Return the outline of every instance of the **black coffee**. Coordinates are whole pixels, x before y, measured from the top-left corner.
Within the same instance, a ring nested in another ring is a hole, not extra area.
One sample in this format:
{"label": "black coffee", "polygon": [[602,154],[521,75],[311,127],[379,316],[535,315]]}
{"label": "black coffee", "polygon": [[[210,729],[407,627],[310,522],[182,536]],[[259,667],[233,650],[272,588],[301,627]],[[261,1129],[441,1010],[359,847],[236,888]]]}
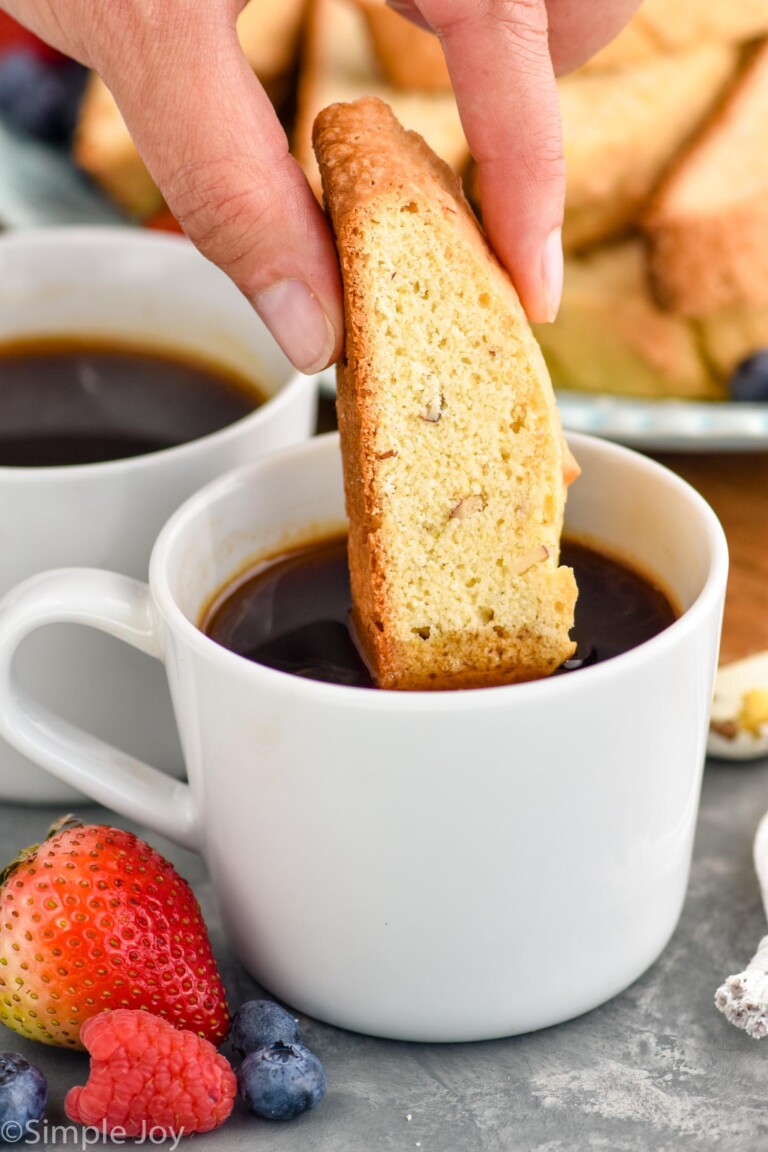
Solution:
{"label": "black coffee", "polygon": [[[219,644],[257,663],[310,679],[366,687],[375,686],[348,629],[351,600],[345,536],[314,541],[307,546],[276,557],[222,592],[201,624],[202,630]],[[565,540],[561,552],[561,562],[573,568],[579,589],[573,635],[577,645],[577,653],[555,675],[609,659],[650,639],[671,624],[677,615],[666,595],[649,580],[630,567],[575,540]]]}
{"label": "black coffee", "polygon": [[223,367],[184,356],[135,347],[104,344],[82,338],[29,340],[0,347],[0,466],[33,467],[84,464],[131,457],[175,446],[222,429],[257,408],[266,398],[256,385]]}

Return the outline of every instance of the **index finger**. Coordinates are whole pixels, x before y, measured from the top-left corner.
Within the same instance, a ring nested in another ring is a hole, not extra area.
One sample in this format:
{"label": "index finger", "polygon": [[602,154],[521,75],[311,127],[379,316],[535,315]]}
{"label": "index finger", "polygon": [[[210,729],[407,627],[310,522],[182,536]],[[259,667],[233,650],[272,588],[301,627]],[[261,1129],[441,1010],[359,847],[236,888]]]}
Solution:
{"label": "index finger", "polygon": [[562,253],[560,236],[565,194],[565,171],[559,103],[549,45],[546,0],[483,0],[468,5],[464,0],[418,0],[419,11],[441,40],[467,140],[477,164],[484,226],[498,257],[508,269],[530,321],[540,322],[555,319],[562,285]]}

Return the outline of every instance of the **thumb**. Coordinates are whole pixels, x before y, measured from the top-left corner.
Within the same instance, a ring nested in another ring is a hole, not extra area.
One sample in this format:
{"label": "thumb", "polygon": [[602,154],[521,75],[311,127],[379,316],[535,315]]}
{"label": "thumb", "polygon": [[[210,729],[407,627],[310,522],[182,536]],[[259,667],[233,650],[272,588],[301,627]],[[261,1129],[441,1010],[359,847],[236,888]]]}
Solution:
{"label": "thumb", "polygon": [[337,259],[328,224],[298,165],[289,152],[287,139],[271,104],[241,52],[233,18],[218,5],[183,4],[164,4],[155,25],[133,29],[129,51],[141,68],[125,69],[126,45],[105,37],[104,59],[98,61],[99,71],[112,91],[144,161],[184,231],[207,258],[222,268],[245,294],[294,365],[307,373],[323,369],[337,357],[341,344],[343,320]]}
{"label": "thumb", "polygon": [[[493,248],[510,273],[529,319],[535,323],[554,320],[562,291],[563,266],[561,232],[565,192],[565,171],[559,103],[549,46],[546,0],[491,0],[471,5],[462,0],[415,0],[420,13],[441,40],[468,143],[477,164],[484,225]],[[389,0],[400,12],[413,7],[412,0]]]}

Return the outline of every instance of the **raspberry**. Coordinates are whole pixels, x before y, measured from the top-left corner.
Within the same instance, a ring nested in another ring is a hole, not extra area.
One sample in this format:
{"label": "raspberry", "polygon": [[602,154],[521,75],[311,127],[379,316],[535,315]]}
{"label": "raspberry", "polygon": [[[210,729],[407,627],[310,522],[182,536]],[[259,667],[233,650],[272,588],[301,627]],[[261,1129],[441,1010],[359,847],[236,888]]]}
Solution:
{"label": "raspberry", "polygon": [[177,1029],[164,1019],[142,1010],[117,1008],[88,1019],[82,1026],[81,1037],[91,1056],[90,1075],[86,1085],[72,1088],[65,1099],[65,1110],[71,1120],[129,1137],[145,1135],[148,1129],[161,1129],[174,1136],[212,1130],[221,1125],[231,1113],[237,1089],[235,1073],[226,1059],[218,1053],[210,1042],[188,1030]]}

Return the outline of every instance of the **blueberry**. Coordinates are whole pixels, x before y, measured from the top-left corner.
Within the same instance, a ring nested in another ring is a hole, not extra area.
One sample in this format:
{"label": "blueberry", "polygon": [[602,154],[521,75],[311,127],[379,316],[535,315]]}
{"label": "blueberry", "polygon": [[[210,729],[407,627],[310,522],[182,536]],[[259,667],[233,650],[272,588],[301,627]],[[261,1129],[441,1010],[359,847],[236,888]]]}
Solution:
{"label": "blueberry", "polygon": [[10,128],[45,142],[63,144],[69,141],[75,128],[80,102],[87,76],[87,70],[76,61],[66,60],[53,62],[44,60],[28,48],[8,52],[0,58],[0,115]]}
{"label": "blueberry", "polygon": [[279,1120],[293,1119],[314,1107],[323,1097],[327,1084],[325,1071],[319,1059],[302,1044],[278,1044],[257,1049],[248,1054],[236,1072],[240,1096],[251,1111],[264,1118]]}
{"label": "blueberry", "polygon": [[19,1054],[6,1052],[0,1054],[0,1143],[15,1143],[27,1138],[34,1140],[37,1125],[46,1110],[48,1092],[46,1080],[42,1073]]}
{"label": "blueberry", "polygon": [[731,399],[735,401],[752,402],[768,401],[768,348],[764,348],[745,358],[737,365],[732,374],[729,383],[729,391]]}
{"label": "blueberry", "polygon": [[229,1037],[233,1052],[240,1058],[259,1048],[269,1047],[275,1044],[290,1045],[300,1043],[302,1039],[297,1020],[287,1011],[275,1002],[268,1000],[254,1000],[243,1003],[234,1016]]}

